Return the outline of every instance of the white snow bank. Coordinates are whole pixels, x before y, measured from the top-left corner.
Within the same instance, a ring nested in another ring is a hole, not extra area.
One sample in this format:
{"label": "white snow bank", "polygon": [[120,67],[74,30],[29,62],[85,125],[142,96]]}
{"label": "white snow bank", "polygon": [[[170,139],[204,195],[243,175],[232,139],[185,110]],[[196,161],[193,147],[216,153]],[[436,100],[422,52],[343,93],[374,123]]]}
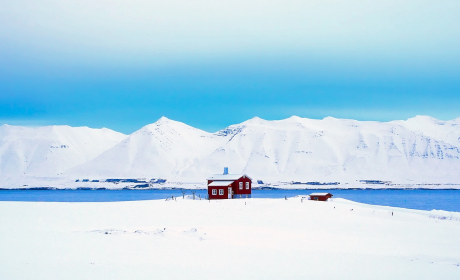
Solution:
{"label": "white snow bank", "polygon": [[433,218],[443,220],[451,220],[460,221],[460,213],[458,212],[452,212],[441,210],[433,210],[431,211],[430,212],[430,218]]}
{"label": "white snow bank", "polygon": [[286,199],[252,199],[215,201],[183,199],[179,197],[173,200],[97,203],[66,203],[0,202],[0,279],[236,279],[458,279],[460,274],[460,221],[453,219],[429,218],[434,215],[457,217],[459,213],[450,213],[443,211],[421,211],[360,204],[340,199],[324,202],[304,200],[300,197]]}

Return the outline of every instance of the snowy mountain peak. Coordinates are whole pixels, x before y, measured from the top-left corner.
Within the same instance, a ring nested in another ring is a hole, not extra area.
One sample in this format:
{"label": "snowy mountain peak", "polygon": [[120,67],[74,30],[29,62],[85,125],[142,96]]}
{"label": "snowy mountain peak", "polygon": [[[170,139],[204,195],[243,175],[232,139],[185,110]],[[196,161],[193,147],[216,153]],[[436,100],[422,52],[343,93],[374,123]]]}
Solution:
{"label": "snowy mountain peak", "polygon": [[172,134],[170,133],[181,135],[186,135],[187,133],[200,134],[211,134],[204,131],[193,127],[181,122],[169,119],[164,116],[154,123],[145,126],[140,129],[131,135],[140,134],[147,134],[156,133],[165,134],[163,133]]}
{"label": "snowy mountain peak", "polygon": [[350,121],[347,119],[341,119],[330,116],[326,117],[325,116],[322,120],[322,121],[327,122],[335,122]]}
{"label": "snowy mountain peak", "polygon": [[44,176],[51,175],[57,175],[77,165],[92,159],[117,144],[127,135],[107,129],[106,130],[83,127],[58,126],[33,127],[9,126],[2,126],[0,130],[0,174],[5,175],[40,175]]}
{"label": "snowy mountain peak", "polygon": [[417,115],[417,116],[407,119],[407,122],[412,122],[427,123],[436,123],[440,121],[440,120],[437,119],[430,116],[424,115]]}
{"label": "snowy mountain peak", "polygon": [[460,123],[460,117],[450,120],[446,120],[446,121],[435,118],[430,116],[424,115],[418,115],[414,117],[408,119],[404,122],[417,123],[424,124],[428,123],[432,123],[437,125],[454,124]]}
{"label": "snowy mountain peak", "polygon": [[254,116],[254,117],[248,120],[249,121],[257,122],[264,121],[265,121],[265,120],[257,116]]}
{"label": "snowy mountain peak", "polygon": [[10,125],[6,124],[4,124],[0,126],[0,132],[5,131],[9,129]]}
{"label": "snowy mountain peak", "polygon": [[156,123],[166,123],[170,121],[173,121],[168,118],[164,116],[162,116],[162,117],[158,119]]}
{"label": "snowy mountain peak", "polygon": [[361,180],[365,179],[388,180],[447,178],[460,178],[460,125],[452,121],[441,121],[425,116],[420,116],[404,121],[383,122],[371,121],[360,121],[328,117],[321,120],[293,116],[286,119],[270,121],[255,117],[239,124],[229,126],[215,133],[209,133],[180,122],[163,117],[128,136],[108,129],[93,129],[85,127],[53,126],[34,128],[0,126],[0,175],[30,174],[55,175],[67,170],[66,174],[79,178],[93,176],[98,178],[133,177],[143,177],[189,180],[200,180],[215,172],[216,167],[230,166],[257,179],[330,182],[342,180]]}
{"label": "snowy mountain peak", "polygon": [[294,115],[290,117],[285,120],[298,121],[300,121],[308,119],[309,118],[302,118],[298,116]]}
{"label": "snowy mountain peak", "polygon": [[231,125],[234,126],[241,126],[254,125],[258,125],[267,122],[267,121],[259,117],[256,116],[252,118],[241,123],[237,125]]}
{"label": "snowy mountain peak", "polygon": [[248,120],[241,123],[242,124],[236,125],[236,126],[261,125],[266,125],[278,123],[284,123],[289,122],[287,123],[297,122],[301,122],[304,120],[309,120],[306,118],[302,118],[294,115],[290,117],[285,119],[272,121],[266,120],[256,116]]}
{"label": "snowy mountain peak", "polygon": [[84,176],[88,175],[100,177],[109,176],[128,177],[132,176],[139,177],[166,177],[176,176],[181,173],[203,157],[213,152],[226,139],[217,139],[215,135],[190,126],[186,124],[163,117],[155,123],[147,125],[132,134],[122,142],[93,160],[69,170],[68,174],[73,175]]}
{"label": "snowy mountain peak", "polygon": [[166,117],[162,116],[162,117],[158,119],[158,120],[153,123],[147,125],[142,128],[148,127],[155,126],[157,126],[168,125],[173,122],[177,122],[172,120]]}

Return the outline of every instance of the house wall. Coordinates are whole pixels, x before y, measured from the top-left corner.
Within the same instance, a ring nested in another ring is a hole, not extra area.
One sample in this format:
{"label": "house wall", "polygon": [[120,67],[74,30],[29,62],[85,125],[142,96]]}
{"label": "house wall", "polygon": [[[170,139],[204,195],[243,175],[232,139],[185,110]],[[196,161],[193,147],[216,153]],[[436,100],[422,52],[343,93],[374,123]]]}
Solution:
{"label": "house wall", "polygon": [[[209,187],[208,185],[208,195],[209,199],[228,199],[228,188],[230,187]],[[224,195],[219,195],[219,189],[223,189],[224,191]],[[212,190],[214,189],[218,190],[215,192],[217,193],[216,195],[212,195]]]}
{"label": "house wall", "polygon": [[324,201],[328,201],[326,200],[330,198],[333,196],[328,195],[326,196],[311,196],[310,198],[311,200]]}
{"label": "house wall", "polygon": [[[246,195],[251,195],[252,191],[252,183],[250,179],[246,177],[244,179],[243,177],[237,180],[232,183],[233,195],[235,195],[232,197],[237,198],[236,196],[240,197],[238,196],[246,197]],[[239,188],[239,182],[242,182],[243,184],[243,188],[241,191]],[[246,186],[246,182],[249,182],[249,188],[247,191]]]}
{"label": "house wall", "polygon": [[[241,177],[230,185],[232,188],[233,194],[233,198],[242,198],[251,197],[252,189],[252,183],[250,179],[246,177]],[[228,187],[210,187],[208,186],[208,195],[209,199],[228,199]],[[223,188],[224,190],[224,195],[222,196],[218,195],[212,195],[212,189],[217,189],[217,193],[218,193],[218,189],[222,189]],[[242,182],[243,184],[243,188],[241,191],[239,188],[239,183]],[[249,182],[249,189],[246,189],[246,182]],[[208,185],[213,182],[215,180],[208,180]]]}

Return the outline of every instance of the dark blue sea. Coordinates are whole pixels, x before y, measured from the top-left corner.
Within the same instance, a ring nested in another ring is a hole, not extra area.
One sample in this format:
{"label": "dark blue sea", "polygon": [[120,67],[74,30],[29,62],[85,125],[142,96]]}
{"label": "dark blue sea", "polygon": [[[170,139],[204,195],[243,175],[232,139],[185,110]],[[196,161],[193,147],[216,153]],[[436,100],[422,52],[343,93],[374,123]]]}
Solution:
{"label": "dark blue sea", "polygon": [[[362,203],[406,208],[422,210],[434,210],[432,209],[460,212],[460,190],[419,190],[326,190],[334,195],[334,198],[342,198]],[[0,190],[0,201],[30,201],[53,202],[103,202],[126,201],[165,199],[168,197],[182,197],[184,191],[186,195],[192,195],[192,190],[153,190],[148,190]],[[252,198],[287,198],[299,195],[307,195],[313,192],[326,192],[322,190],[253,190]],[[196,199],[203,198],[207,195],[206,190],[195,190]]]}

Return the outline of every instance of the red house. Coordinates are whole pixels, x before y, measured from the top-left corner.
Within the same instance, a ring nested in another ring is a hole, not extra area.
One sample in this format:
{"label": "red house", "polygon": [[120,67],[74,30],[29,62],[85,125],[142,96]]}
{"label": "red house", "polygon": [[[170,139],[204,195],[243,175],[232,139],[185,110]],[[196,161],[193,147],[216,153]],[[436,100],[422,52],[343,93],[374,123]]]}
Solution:
{"label": "red house", "polygon": [[310,198],[308,199],[313,200],[322,201],[326,201],[333,196],[331,193],[313,193],[309,195]]}
{"label": "red house", "polygon": [[208,186],[208,195],[209,199],[223,199],[246,198],[250,198],[252,191],[252,179],[248,176],[244,174],[228,174],[228,168],[224,168],[224,174],[216,174],[211,176],[207,178]]}

